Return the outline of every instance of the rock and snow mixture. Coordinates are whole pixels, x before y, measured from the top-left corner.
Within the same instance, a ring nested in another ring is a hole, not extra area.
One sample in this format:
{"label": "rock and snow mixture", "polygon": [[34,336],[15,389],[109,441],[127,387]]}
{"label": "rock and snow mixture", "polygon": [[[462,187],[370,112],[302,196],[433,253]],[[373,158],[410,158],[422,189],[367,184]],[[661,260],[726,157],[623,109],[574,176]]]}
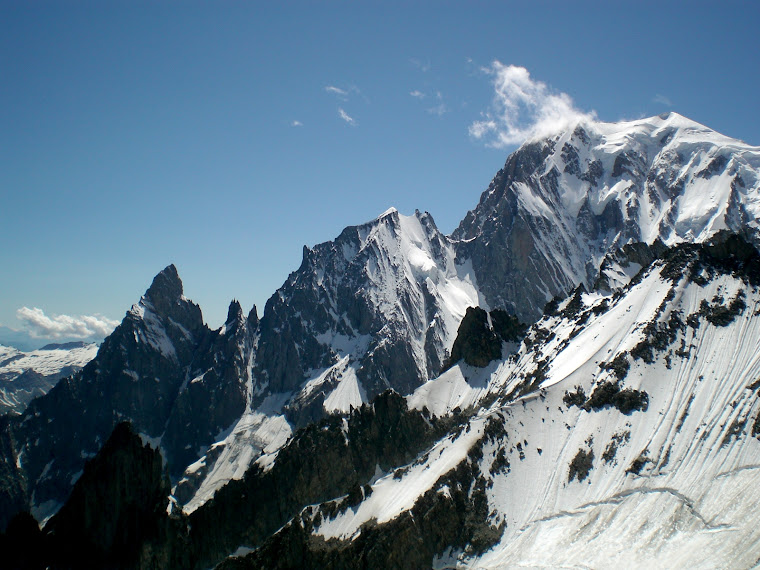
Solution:
{"label": "rock and snow mixture", "polygon": [[[0,448],[18,483],[9,496],[14,505],[27,504],[42,518],[53,513],[118,420],[130,420],[142,437],[163,453],[173,480],[174,503],[189,516],[202,517],[224,485],[245,482],[246,473],[271,474],[280,453],[302,428],[327,413],[349,414],[389,387],[405,397],[410,409],[456,426],[407,465],[386,474],[380,467],[344,509],[323,511],[312,505],[300,515],[313,539],[353,546],[359,537],[400,524],[429,504],[452,510],[465,497],[476,507],[464,519],[457,546],[435,550],[437,567],[582,566],[750,566],[760,559],[757,525],[747,524],[757,510],[760,455],[760,323],[756,251],[760,218],[760,149],[721,135],[674,113],[623,123],[583,123],[553,137],[528,142],[510,156],[476,206],[449,237],[440,233],[428,212],[404,216],[392,208],[368,223],[346,228],[335,240],[304,249],[303,263],[269,300],[261,319],[232,302],[226,325],[215,332],[204,325],[199,307],[184,297],[176,267],[166,267],[85,369],[7,423],[13,444]],[[533,327],[482,369],[461,362],[446,369],[459,326],[469,307],[482,307],[489,327],[494,310],[505,309]],[[18,355],[1,353],[4,367],[22,362]]]}

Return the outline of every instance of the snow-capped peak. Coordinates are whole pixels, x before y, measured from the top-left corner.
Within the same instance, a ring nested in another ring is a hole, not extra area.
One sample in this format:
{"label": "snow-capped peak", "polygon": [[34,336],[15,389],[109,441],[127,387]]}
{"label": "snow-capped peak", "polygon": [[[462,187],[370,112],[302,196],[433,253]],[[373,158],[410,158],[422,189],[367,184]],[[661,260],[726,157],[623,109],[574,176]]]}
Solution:
{"label": "snow-capped peak", "polygon": [[[537,319],[544,304],[557,294],[563,295],[581,282],[590,287],[606,254],[628,243],[661,241],[666,244],[705,241],[720,230],[750,233],[754,243],[760,242],[760,149],[725,136],[675,113],[617,123],[587,122],[549,138],[528,143],[512,154],[481,198],[480,204],[468,214],[454,233],[460,258],[471,259],[479,282],[491,306],[510,306],[525,320]],[[494,273],[493,263],[502,266]]]}
{"label": "snow-capped peak", "polygon": [[380,219],[384,217],[398,212],[398,211],[395,207],[391,206],[379,216],[378,217],[377,219]]}

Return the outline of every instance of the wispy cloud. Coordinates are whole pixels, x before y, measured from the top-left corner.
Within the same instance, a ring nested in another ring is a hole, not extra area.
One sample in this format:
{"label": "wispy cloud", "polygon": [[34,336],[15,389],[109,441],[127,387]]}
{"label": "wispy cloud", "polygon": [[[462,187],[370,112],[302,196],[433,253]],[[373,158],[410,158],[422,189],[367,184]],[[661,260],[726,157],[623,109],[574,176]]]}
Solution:
{"label": "wispy cloud", "polygon": [[[342,101],[347,101],[354,96],[361,96],[362,94],[361,90],[357,86],[353,85],[346,87],[340,87],[333,85],[328,85],[324,87],[325,92],[332,95],[336,97]],[[366,97],[364,97],[364,98],[366,102]]]}
{"label": "wispy cloud", "polygon": [[673,105],[672,101],[666,96],[661,94],[656,94],[654,98],[653,97],[653,102],[664,105],[668,107],[672,107]]}
{"label": "wispy cloud", "polygon": [[[344,88],[333,85],[327,85],[324,89],[326,92],[335,96],[340,100],[344,102],[347,102],[355,96],[358,96],[364,99],[365,103],[369,103],[367,97],[363,95],[360,89],[354,85],[349,86]],[[350,126],[356,126],[356,122],[354,118],[347,113],[342,107],[338,107],[337,111],[340,118]]]}
{"label": "wispy cloud", "polygon": [[[434,95],[432,96],[435,101],[434,105],[426,109],[427,113],[441,116],[450,111],[450,110],[444,101],[444,97],[440,91],[436,91]],[[426,100],[428,98],[428,94],[418,90],[414,90],[409,93],[411,96],[420,101]]]}
{"label": "wispy cloud", "polygon": [[345,121],[348,125],[355,126],[356,124],[354,118],[353,118],[347,114],[343,108],[339,108],[338,111],[340,118]]}
{"label": "wispy cloud", "polygon": [[22,321],[33,338],[53,339],[70,338],[76,339],[101,338],[108,336],[119,323],[101,315],[83,316],[56,315],[50,316],[46,315],[43,310],[36,307],[30,309],[25,306],[17,310],[17,318]]}
{"label": "wispy cloud", "polygon": [[303,125],[304,124],[300,121],[298,120],[294,120],[291,122],[291,126],[294,127],[302,127]]}
{"label": "wispy cloud", "polygon": [[323,89],[327,92],[338,96],[342,98],[348,96],[348,91],[332,85],[328,85]]}
{"label": "wispy cloud", "polygon": [[419,69],[424,73],[430,71],[432,67],[430,61],[424,62],[416,58],[412,58],[408,61],[415,67]]}
{"label": "wispy cloud", "polygon": [[435,96],[437,103],[436,105],[427,109],[427,113],[438,115],[436,116],[441,116],[448,112],[449,110],[448,106],[445,104],[442,93],[438,91]]}
{"label": "wispy cloud", "polygon": [[482,114],[482,120],[473,122],[469,128],[470,135],[477,139],[485,141],[488,146],[501,148],[522,143],[527,140],[552,134],[581,120],[595,120],[595,113],[586,113],[576,108],[570,96],[564,93],[552,91],[544,82],[533,80],[526,68],[512,65],[505,65],[496,60],[489,66],[481,70],[491,77],[495,92],[491,108]]}

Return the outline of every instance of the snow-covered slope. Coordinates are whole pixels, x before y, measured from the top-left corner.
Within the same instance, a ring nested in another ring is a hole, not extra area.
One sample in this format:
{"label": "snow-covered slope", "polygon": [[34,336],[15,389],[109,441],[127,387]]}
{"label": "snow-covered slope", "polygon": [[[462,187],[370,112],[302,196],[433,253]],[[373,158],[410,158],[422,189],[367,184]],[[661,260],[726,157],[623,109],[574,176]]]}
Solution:
{"label": "snow-covered slope", "polygon": [[675,113],[633,121],[615,123],[583,122],[575,128],[546,139],[527,142],[511,156],[481,198],[479,205],[467,215],[452,236],[458,240],[457,253],[459,261],[470,260],[482,293],[492,307],[510,307],[527,322],[539,317],[545,303],[557,294],[564,294],[579,283],[591,286],[605,255],[627,243],[661,241],[668,245],[680,242],[701,242],[722,229],[746,233],[756,244],[760,212],[760,149],[722,135]]}
{"label": "snow-covered slope", "polygon": [[[760,501],[757,489],[760,459],[760,397],[760,334],[758,277],[694,254],[691,259],[659,261],[618,300],[585,295],[583,308],[572,318],[557,317],[541,322],[540,329],[555,331],[555,337],[493,379],[508,394],[522,386],[529,374],[542,369],[539,389],[506,406],[490,410],[503,418],[504,436],[485,445],[480,469],[490,473],[489,504],[506,525],[500,543],[471,564],[478,567],[582,565],[592,566],[750,567],[760,558],[759,532],[753,521]],[[502,448],[508,450],[509,470],[492,473],[493,460]],[[628,390],[629,399],[601,396],[608,385]],[[523,443],[525,458],[518,457],[515,441]]]}
{"label": "snow-covered slope", "polygon": [[77,372],[96,356],[98,346],[93,343],[71,343],[64,345],[51,345],[29,352],[23,352],[11,347],[0,346],[0,414],[10,411],[21,413],[34,397],[47,393],[59,379]]}
{"label": "snow-covered slope", "polygon": [[578,293],[532,327],[517,354],[480,372],[455,367],[407,397],[411,407],[445,416],[458,407],[473,415],[466,424],[428,449],[407,467],[377,478],[363,492],[364,499],[342,511],[308,508],[282,532],[301,526],[317,537],[340,539],[328,548],[355,557],[367,544],[367,536],[407,538],[426,548],[457,519],[436,521],[434,512],[456,507],[464,493],[463,529],[475,528],[469,517],[482,516],[480,531],[470,534],[466,545],[438,550],[434,566],[492,568],[517,567],[752,567],[760,557],[760,532],[755,520],[760,501],[760,314],[760,255],[738,238],[721,236],[707,246],[682,245],[668,250],[617,293]]}

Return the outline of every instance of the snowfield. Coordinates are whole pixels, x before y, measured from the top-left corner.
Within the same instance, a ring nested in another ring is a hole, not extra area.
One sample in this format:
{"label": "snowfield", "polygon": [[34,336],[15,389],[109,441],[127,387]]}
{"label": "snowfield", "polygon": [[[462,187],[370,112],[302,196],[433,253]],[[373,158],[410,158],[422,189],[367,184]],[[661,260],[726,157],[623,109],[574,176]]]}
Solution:
{"label": "snowfield", "polygon": [[46,393],[61,377],[72,374],[83,367],[94,358],[98,350],[98,344],[91,343],[71,348],[60,348],[40,349],[24,353],[12,347],[0,346],[0,414],[12,410],[17,413],[21,413],[32,398]]}

